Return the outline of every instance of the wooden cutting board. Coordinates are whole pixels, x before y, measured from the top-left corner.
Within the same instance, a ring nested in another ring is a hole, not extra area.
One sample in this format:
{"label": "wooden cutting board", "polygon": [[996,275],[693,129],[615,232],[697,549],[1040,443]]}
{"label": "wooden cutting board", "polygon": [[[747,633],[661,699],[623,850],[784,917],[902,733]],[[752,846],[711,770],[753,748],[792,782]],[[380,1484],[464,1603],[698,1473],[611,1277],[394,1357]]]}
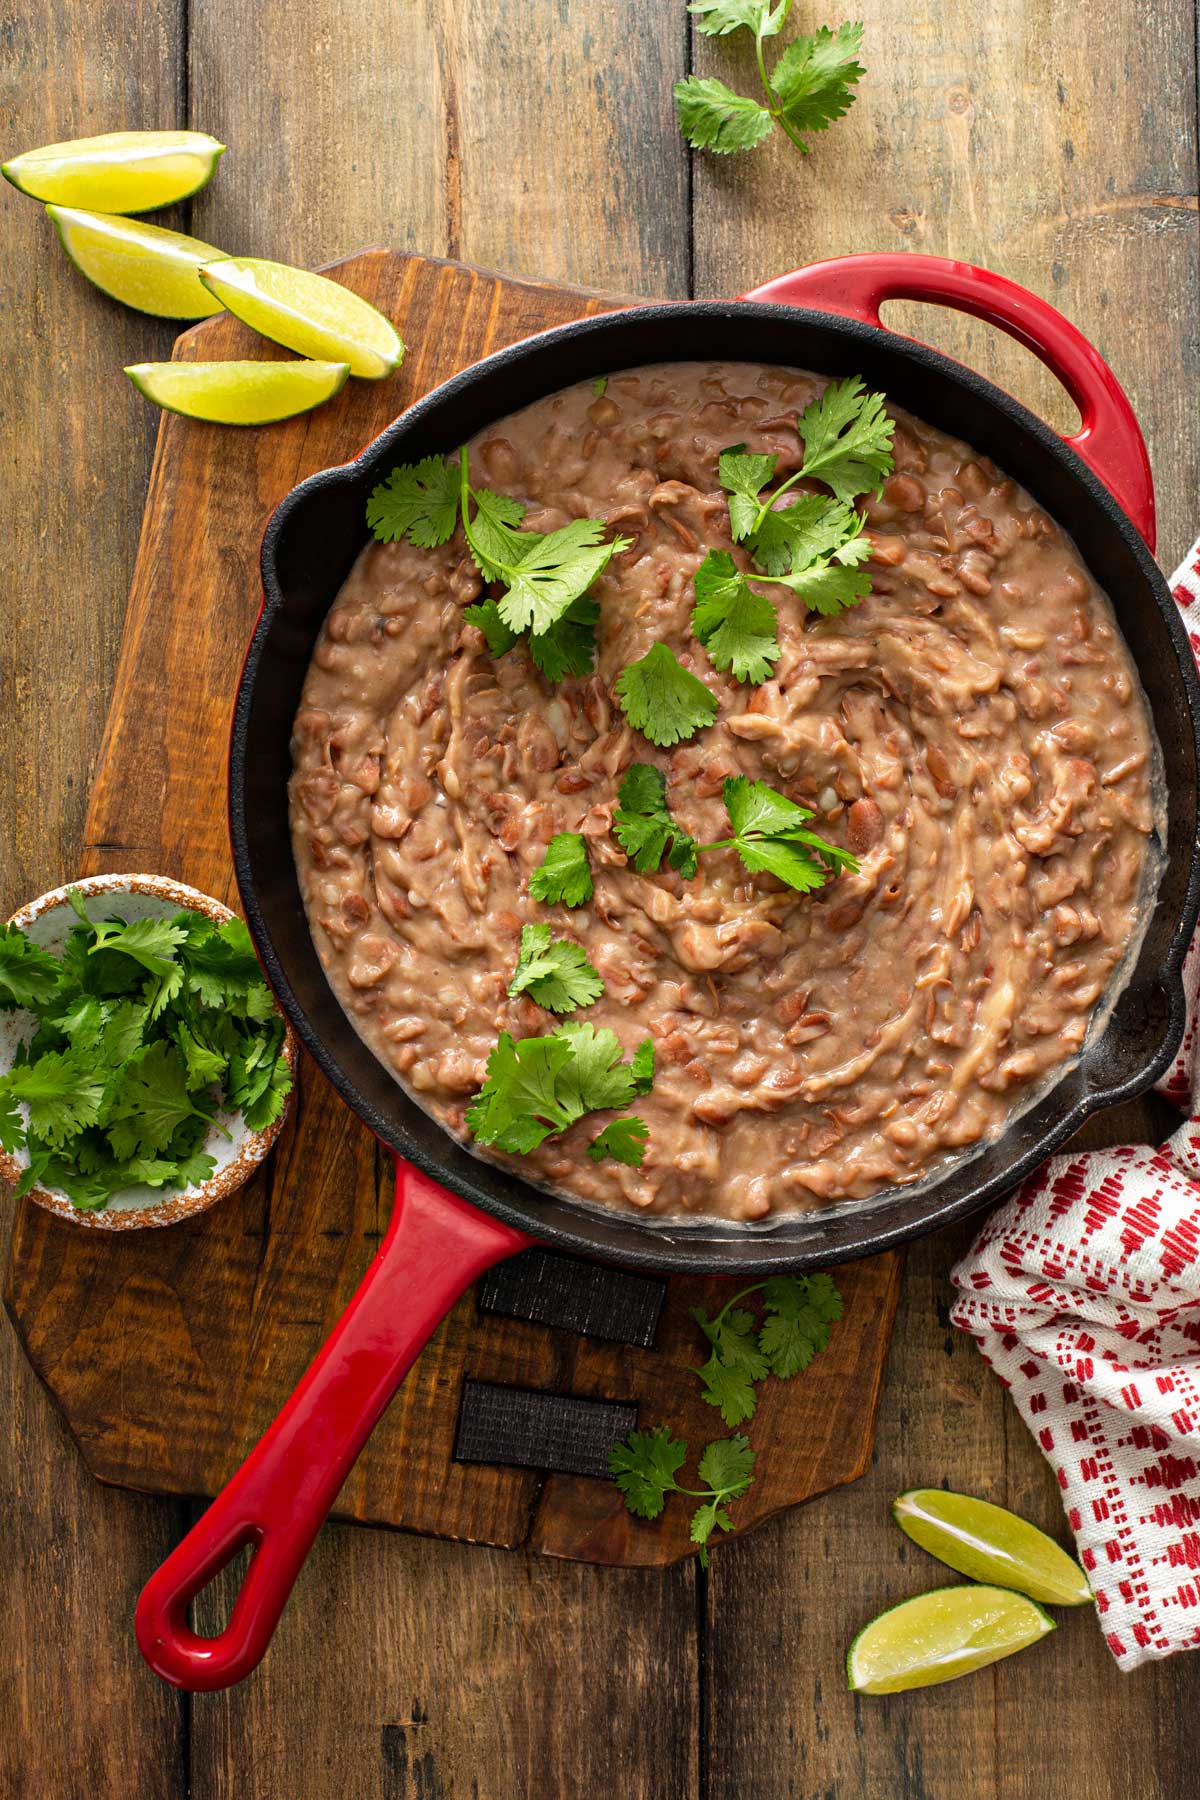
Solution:
{"label": "wooden cutting board", "polygon": [[[304,1065],[291,1118],[266,1168],[239,1194],[198,1219],[167,1229],[106,1235],[73,1228],[25,1201],[18,1206],[4,1299],[31,1362],[59,1405],[92,1473],[106,1482],[173,1494],[213,1495],[266,1428],[349,1299],[380,1239],[391,1203],[390,1160],[310,1063]],[[485,354],[545,327],[631,303],[566,287],[504,278],[461,265],[371,248],[335,266],[336,277],[394,318],[409,348],[400,372],[386,382],[351,382],[333,402],[308,416],[261,430],[238,432],[162,416],[112,704],[93,782],[82,871],[159,871],[237,905],[226,830],[225,763],[231,703],[259,602],[258,545],[271,508],[303,476],[350,457],[420,395]],[[689,1552],[686,1508],[677,1500],[654,1525],[632,1519],[602,1471],[607,1444],[631,1426],[667,1422],[696,1449],[725,1430],[688,1370],[704,1356],[689,1306],[723,1304],[727,1281],[685,1278],[658,1283],[535,1252],[494,1274],[461,1301],[418,1360],[341,1493],[334,1516],[615,1565],[666,1564]],[[739,1529],[861,1474],[868,1462],[902,1259],[891,1254],[834,1271],[847,1307],[830,1347],[806,1378],[765,1384],[750,1434],[760,1453],[758,1481],[734,1509]],[[188,360],[271,355],[271,347],[229,317],[216,317],[182,335],[174,355]]]}

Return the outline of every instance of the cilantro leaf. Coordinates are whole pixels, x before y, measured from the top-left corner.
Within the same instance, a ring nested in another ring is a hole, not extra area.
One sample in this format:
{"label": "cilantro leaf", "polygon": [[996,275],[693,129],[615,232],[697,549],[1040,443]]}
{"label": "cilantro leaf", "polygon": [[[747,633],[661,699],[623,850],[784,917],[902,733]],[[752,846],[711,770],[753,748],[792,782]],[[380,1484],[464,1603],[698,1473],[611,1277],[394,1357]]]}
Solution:
{"label": "cilantro leaf", "polygon": [[369,496],[366,512],[367,523],[377,539],[384,542],[395,542],[407,535],[411,544],[431,550],[452,537],[457,524],[459,500],[459,474],[456,464],[440,456],[429,456],[417,463],[396,468]]}
{"label": "cilantro leaf", "polygon": [[263,1130],[281,1116],[293,1085],[293,1079],[287,1056],[280,1052],[271,1064],[268,1077],[254,1097],[246,1101],[242,1107],[243,1118],[251,1131]]}
{"label": "cilantro leaf", "polygon": [[563,1067],[557,1083],[557,1092],[575,1119],[590,1111],[623,1109],[634,1097],[635,1090],[633,1069],[621,1060],[622,1049],[615,1032],[608,1028],[597,1029],[588,1022],[573,1020],[564,1023],[559,1031],[570,1043],[571,1055]]}
{"label": "cilantro leaf", "polygon": [[4,924],[0,929],[0,1009],[46,1005],[53,997],[59,984],[60,965],[52,955],[34,944],[19,927]]}
{"label": "cilantro leaf", "polygon": [[743,541],[754,532],[760,509],[759,495],[762,489],[773,476],[778,462],[777,454],[749,454],[744,443],[729,447],[718,457],[718,473],[721,484],[729,495],[729,510],[732,536],[735,542]]}
{"label": "cilantro leaf", "polygon": [[11,1103],[22,1102],[28,1106],[30,1132],[50,1147],[58,1147],[81,1130],[96,1123],[104,1090],[104,1081],[78,1054],[50,1052],[34,1061],[14,1066],[0,1081],[0,1091],[7,1103],[7,1116],[11,1119]]}
{"label": "cilantro leaf", "polygon": [[466,1123],[476,1141],[520,1154],[526,1154],[554,1131],[565,1129],[577,1118],[556,1096],[557,1077],[573,1054],[570,1042],[559,1034],[516,1040],[507,1032],[502,1033],[488,1060],[484,1085],[466,1111]]}
{"label": "cilantro leaf", "polygon": [[618,789],[618,805],[613,814],[614,834],[638,871],[643,874],[657,871],[669,844],[671,865],[687,879],[694,877],[697,865],[695,840],[678,826],[667,806],[665,777],[659,769],[647,764],[632,764]]}
{"label": "cilantro leaf", "polygon": [[684,669],[664,643],[658,642],[639,660],[626,666],[615,681],[615,694],[628,722],[660,747],[670,747],[693,736],[702,726],[712,723],[718,712],[717,698],[698,677]]}
{"label": "cilantro leaf", "polygon": [[710,550],[694,577],[695,603],[691,618],[692,630],[717,668],[731,670],[735,679],[757,685],[768,679],[782,652],[777,637],[777,614],[769,599],[753,590],[727,551]]}
{"label": "cilantro leaf", "polygon": [[592,392],[595,397],[600,398],[604,396],[607,390],[608,380],[608,376],[599,376],[592,381]]}
{"label": "cilantro leaf", "polygon": [[613,1446],[609,1455],[609,1467],[630,1511],[642,1518],[653,1519],[661,1515],[667,1493],[677,1490],[676,1475],[688,1456],[686,1442],[674,1439],[664,1424],[651,1431],[632,1431],[626,1440]]}
{"label": "cilantro leaf", "polygon": [[[197,942],[189,941],[181,954],[188,978],[188,986],[208,1006],[241,1010],[241,1005],[251,993],[258,991],[270,998],[248,929],[243,920],[234,916]],[[267,1016],[274,1016],[274,1005],[272,1000]]]}
{"label": "cilantro leaf", "polygon": [[604,992],[604,983],[580,946],[564,939],[552,940],[550,926],[542,924],[526,924],[522,931],[518,963],[507,990],[511,998],[527,991],[536,1003],[553,1012],[562,1013],[593,1004]]}
{"label": "cilantro leaf", "polygon": [[776,1277],[766,1281],[763,1291],[763,1303],[769,1314],[760,1331],[759,1345],[774,1374],[784,1380],[806,1369],[815,1355],[828,1347],[831,1326],[843,1316],[841,1296],[829,1275],[817,1274],[809,1277]]}
{"label": "cilantro leaf", "polygon": [[[470,489],[466,451],[460,453],[460,500],[467,542],[484,578],[507,587],[497,604],[500,618],[514,632],[528,629],[541,636],[565,615],[572,603],[583,596],[607,566],[613,554],[629,547],[630,540],[618,536],[605,542],[606,522],[598,519],[577,519],[549,534],[515,530],[525,510],[518,503],[486,489]],[[470,502],[477,508],[473,519],[470,514]]]}
{"label": "cilantro leaf", "polygon": [[706,1482],[720,1498],[734,1498],[746,1491],[753,1479],[755,1455],[746,1436],[736,1435],[729,1438],[715,1440],[708,1445],[701,1457],[698,1469],[700,1479]]}
{"label": "cilantro leaf", "polygon": [[722,793],[735,836],[698,848],[702,851],[734,847],[747,870],[772,873],[798,891],[809,892],[824,885],[832,873],[842,869],[857,871],[857,858],[810,831],[805,822],[812,814],[765,784],[740,776],[726,779]]}
{"label": "cilantro leaf", "polygon": [[804,570],[820,559],[829,559],[855,538],[860,522],[849,506],[828,496],[804,493],[795,498],[785,507],[769,507],[754,533],[750,547],[756,566],[769,576],[781,576]]}
{"label": "cilantro leaf", "polygon": [[26,1140],[25,1126],[16,1101],[10,1092],[5,1081],[0,1078],[0,1148],[11,1154],[25,1146]]}
{"label": "cilantro leaf", "polygon": [[863,37],[862,23],[843,23],[835,33],[823,26],[811,35],[798,37],[785,48],[771,73],[770,82],[779,103],[778,118],[803,154],[809,149],[797,133],[822,131],[848,111],[856,96],[850,90],[866,73],[857,60]]}
{"label": "cilantro leaf", "polygon": [[561,904],[569,908],[581,906],[591,898],[594,891],[585,838],[579,833],[558,833],[550,839],[541,865],[529,876],[529,892],[534,899],[549,904]]}
{"label": "cilantro leaf", "polygon": [[489,653],[495,659],[507,654],[520,639],[521,634],[510,629],[501,618],[495,601],[489,598],[482,602],[467,606],[464,610],[464,617],[467,622],[477,627],[484,635]]}
{"label": "cilantro leaf", "polygon": [[693,0],[687,11],[697,17],[699,30],[709,36],[722,36],[744,27],[760,38],[772,36],[779,32],[790,8],[790,0],[780,0],[776,6],[769,0]]}
{"label": "cilantro leaf", "polygon": [[851,607],[871,591],[871,577],[856,568],[834,561],[817,563],[790,575],[770,578],[790,588],[804,603],[807,608],[824,616],[835,616]]}
{"label": "cilantro leaf", "polygon": [[803,476],[823,481],[840,501],[848,502],[867,491],[880,492],[883,480],[894,466],[891,451],[895,423],[884,411],[884,395],[866,391],[862,378],[856,375],[829,383],[821,395],[807,406],[797,427],[804,443]]}
{"label": "cilantro leaf", "polygon": [[[578,519],[543,537],[517,559],[500,567],[497,574],[510,585],[498,603],[501,617],[513,630],[531,629],[534,634],[547,634],[574,601],[581,597],[605,569],[615,551],[628,547],[629,540],[620,537],[605,541],[606,522],[595,519]],[[537,534],[521,534],[530,540]]]}
{"label": "cilantro leaf", "polygon": [[[543,632],[529,634],[527,641],[532,659],[549,681],[557,682],[569,675],[586,676],[593,667],[596,650],[595,628],[600,616],[600,606],[586,595],[571,603],[561,618]],[[521,640],[522,634],[506,624],[495,601],[490,599],[465,607],[464,618],[483,632],[490,655],[495,658],[505,655]]]}
{"label": "cilantro leaf", "polygon": [[194,1090],[209,1087],[222,1078],[228,1067],[228,1056],[201,1041],[187,1025],[181,1023],[177,1031],[177,1043],[184,1060],[188,1088]]}
{"label": "cilantro leaf", "polygon": [[736,93],[716,78],[690,75],[674,84],[673,91],[679,126],[687,142],[694,148],[710,150],[717,154],[727,154],[753,147],[771,132],[772,120],[770,112],[756,100]]}
{"label": "cilantro leaf", "polygon": [[561,617],[545,631],[531,633],[529,639],[530,654],[535,664],[550,681],[557,682],[569,675],[582,677],[591,673],[596,653],[596,628],[600,615],[599,604],[585,595],[571,602]]}
{"label": "cilantro leaf", "polygon": [[119,919],[107,920],[94,926],[94,942],[87,954],[92,955],[107,951],[130,957],[154,977],[169,977],[174,967],[177,949],[187,936],[184,929],[172,921],[161,917],[145,917],[129,923]]}
{"label": "cilantro leaf", "polygon": [[655,1050],[653,1040],[648,1037],[640,1042],[633,1055],[630,1066],[634,1084],[634,1093],[638,1096],[648,1094],[652,1088],[655,1070]]}
{"label": "cilantro leaf", "polygon": [[701,1379],[703,1399],[718,1409],[724,1422],[732,1428],[753,1416],[757,1404],[752,1378],[746,1370],[724,1363],[714,1354],[705,1365],[695,1371]]}
{"label": "cilantro leaf", "polygon": [[586,1153],[591,1160],[598,1163],[607,1156],[629,1166],[640,1166],[644,1158],[646,1144],[649,1134],[647,1125],[635,1115],[612,1120],[587,1147]]}
{"label": "cilantro leaf", "polygon": [[641,1088],[638,1082],[646,1078],[645,1058],[639,1070],[621,1061],[621,1046],[614,1032],[571,1020],[545,1036],[516,1040],[504,1032],[489,1057],[484,1085],[467,1109],[467,1127],[476,1140],[516,1154],[527,1154],[554,1132],[566,1130],[587,1112],[623,1108]]}
{"label": "cilantro leaf", "polygon": [[167,1149],[177,1125],[199,1112],[188,1089],[186,1067],[176,1047],[159,1039],[126,1063],[119,1091],[110,1111],[108,1137],[118,1161],[126,1161],[136,1156],[158,1153]]}

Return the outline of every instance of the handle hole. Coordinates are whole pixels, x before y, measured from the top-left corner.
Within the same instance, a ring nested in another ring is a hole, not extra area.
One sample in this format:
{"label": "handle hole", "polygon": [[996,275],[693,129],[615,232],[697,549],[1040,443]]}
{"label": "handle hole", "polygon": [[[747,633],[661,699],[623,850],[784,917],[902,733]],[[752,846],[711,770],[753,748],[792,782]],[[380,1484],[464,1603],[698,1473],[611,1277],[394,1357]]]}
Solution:
{"label": "handle hole", "polygon": [[188,1614],[190,1627],[200,1639],[215,1640],[227,1630],[258,1545],[254,1539],[248,1539],[234,1549],[229,1557],[210,1577],[189,1603]]}
{"label": "handle hole", "polygon": [[[891,330],[926,344],[961,362],[1012,395],[1062,435],[1071,436],[1078,432],[1082,422],[1074,402],[1057,380],[1033,353],[998,328],[948,306],[924,302],[889,300],[879,309],[882,322]],[[1008,470],[1010,474],[1020,479],[1020,470]]]}

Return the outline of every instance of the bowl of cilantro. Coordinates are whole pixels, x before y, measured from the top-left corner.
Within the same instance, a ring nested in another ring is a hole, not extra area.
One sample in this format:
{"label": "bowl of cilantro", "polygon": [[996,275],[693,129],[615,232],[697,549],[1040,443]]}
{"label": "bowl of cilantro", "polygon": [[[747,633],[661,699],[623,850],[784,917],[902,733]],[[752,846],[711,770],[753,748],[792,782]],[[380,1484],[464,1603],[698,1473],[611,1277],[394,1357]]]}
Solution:
{"label": "bowl of cilantro", "polygon": [[94,1229],[119,1230],[172,1224],[203,1211],[238,1188],[265,1157],[282,1128],[294,1079],[297,1044],[261,973],[245,924],[223,903],[170,879],[149,874],[109,874],[86,878],[38,897],[0,928],[0,1176],[58,1217]]}

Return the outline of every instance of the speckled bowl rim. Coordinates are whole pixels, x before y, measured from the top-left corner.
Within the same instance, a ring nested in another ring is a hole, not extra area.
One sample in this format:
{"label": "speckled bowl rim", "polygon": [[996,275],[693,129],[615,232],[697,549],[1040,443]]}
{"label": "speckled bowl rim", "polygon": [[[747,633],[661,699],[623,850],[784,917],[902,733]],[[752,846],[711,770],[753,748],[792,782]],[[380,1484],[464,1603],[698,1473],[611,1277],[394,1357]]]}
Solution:
{"label": "speckled bowl rim", "polygon": [[[135,1230],[172,1225],[200,1214],[241,1187],[260,1165],[278,1138],[294,1100],[299,1042],[278,1005],[276,1009],[285,1026],[284,1052],[293,1076],[293,1088],[279,1117],[264,1129],[249,1134],[233,1158],[204,1182],[171,1194],[156,1204],[120,1211],[78,1211],[65,1196],[35,1185],[26,1196],[47,1211],[82,1228],[103,1231]],[[8,923],[24,930],[40,916],[67,903],[68,891],[76,890],[87,896],[116,893],[136,893],[167,901],[179,909],[200,912],[221,924],[238,915],[224,903],[173,878],[146,873],[113,873],[80,878],[39,896],[12,915]],[[0,1178],[15,1185],[26,1167],[16,1156],[0,1149]]]}

